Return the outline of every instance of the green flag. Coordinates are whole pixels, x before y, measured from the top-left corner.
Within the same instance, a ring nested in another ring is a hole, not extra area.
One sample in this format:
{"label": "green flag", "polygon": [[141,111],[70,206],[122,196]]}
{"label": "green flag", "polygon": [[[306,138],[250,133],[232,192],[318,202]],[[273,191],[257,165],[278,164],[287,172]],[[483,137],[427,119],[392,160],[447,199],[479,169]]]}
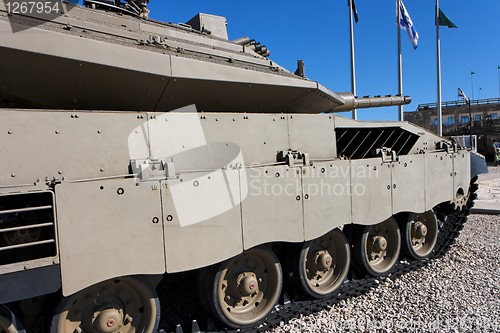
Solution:
{"label": "green flag", "polygon": [[444,13],[440,8],[439,10],[439,15],[437,25],[442,26],[446,26],[449,28],[457,28],[457,27]]}

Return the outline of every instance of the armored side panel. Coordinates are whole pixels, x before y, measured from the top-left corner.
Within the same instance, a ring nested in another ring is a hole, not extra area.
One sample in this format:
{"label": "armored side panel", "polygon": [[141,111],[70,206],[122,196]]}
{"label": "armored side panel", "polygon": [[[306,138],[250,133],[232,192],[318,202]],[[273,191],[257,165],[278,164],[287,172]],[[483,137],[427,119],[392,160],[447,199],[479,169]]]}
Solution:
{"label": "armored side panel", "polygon": [[426,185],[425,182],[425,155],[423,154],[400,156],[397,162],[393,163],[392,168],[392,210],[393,214],[404,212],[411,212],[422,213],[426,211],[425,202]]}
{"label": "armored side panel", "polygon": [[352,223],[352,210],[351,206],[352,190],[350,179],[352,169],[348,160],[336,160],[332,161],[318,162],[311,166],[303,166],[302,171],[303,203],[304,225],[304,240],[311,240],[320,237],[336,227]]}
{"label": "armored side panel", "polygon": [[138,274],[163,274],[165,270],[165,263],[160,190],[158,182],[145,182],[139,183],[134,179],[110,179],[97,181],[69,183],[60,184],[55,187],[58,200],[59,238],[63,294],[68,295],[94,284],[114,277]]}

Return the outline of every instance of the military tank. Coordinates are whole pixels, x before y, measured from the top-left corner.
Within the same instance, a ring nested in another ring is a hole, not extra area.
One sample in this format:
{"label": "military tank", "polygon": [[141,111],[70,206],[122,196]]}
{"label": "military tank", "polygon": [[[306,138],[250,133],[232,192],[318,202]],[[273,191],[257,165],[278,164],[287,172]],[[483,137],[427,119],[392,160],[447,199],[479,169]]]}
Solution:
{"label": "military tank", "polygon": [[477,168],[484,162],[459,145],[405,122],[359,122],[332,114],[350,109],[408,104],[409,96],[358,97],[333,91],[306,77],[301,62],[294,73],[271,61],[268,48],[248,37],[228,41],[225,18],[201,13],[183,25],[148,20],[147,1],[84,1],[85,7],[58,1],[58,12],[47,18],[31,11],[15,12],[9,0],[0,0],[0,143],[0,330],[11,333],[40,329],[42,317],[50,332],[152,332],[175,324],[160,317],[159,284],[175,293],[169,279],[184,273],[181,283],[198,297],[188,298],[188,304],[201,304],[214,323],[212,329],[253,329],[267,322],[288,294],[294,303],[306,299],[321,303],[348,293],[354,282],[406,271],[399,259],[405,257],[411,269],[445,252],[459,232],[473,203]]}

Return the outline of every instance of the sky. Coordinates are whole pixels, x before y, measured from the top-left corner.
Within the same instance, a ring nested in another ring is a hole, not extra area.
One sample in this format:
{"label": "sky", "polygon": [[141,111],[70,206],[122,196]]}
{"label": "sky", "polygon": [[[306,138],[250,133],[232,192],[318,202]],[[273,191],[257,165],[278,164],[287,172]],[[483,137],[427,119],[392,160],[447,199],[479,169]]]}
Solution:
{"label": "sky", "polygon": [[[287,0],[255,0],[251,1],[207,0],[150,0],[151,18],[175,23],[186,22],[200,12],[227,17],[229,39],[248,36],[266,45],[271,51],[270,59],[294,72],[298,58],[305,61],[307,77],[324,85],[334,91],[351,91],[350,66],[349,15],[348,0],[315,0],[311,1]],[[441,26],[442,101],[457,101],[457,87],[461,88],[469,98],[500,98],[500,0],[467,1],[463,0],[440,0],[440,9],[458,26],[457,30]],[[354,26],[357,96],[398,94],[396,0],[355,0],[360,21]],[[437,102],[436,32],[434,21],[435,0],[404,0],[405,5],[420,36],[417,50],[413,50],[405,31],[401,34],[403,66],[403,93],[412,97],[412,103],[404,107],[405,111],[415,111],[419,104]],[[358,110],[359,120],[397,120],[397,107]]]}

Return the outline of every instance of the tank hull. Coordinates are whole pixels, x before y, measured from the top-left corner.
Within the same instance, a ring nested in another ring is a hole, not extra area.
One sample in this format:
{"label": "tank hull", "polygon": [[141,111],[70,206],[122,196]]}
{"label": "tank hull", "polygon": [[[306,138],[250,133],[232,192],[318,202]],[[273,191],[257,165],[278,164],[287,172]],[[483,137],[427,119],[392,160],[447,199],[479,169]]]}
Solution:
{"label": "tank hull", "polygon": [[[53,192],[58,240],[55,257],[36,258],[32,266],[23,261],[2,267],[1,272],[5,273],[61,263],[62,286],[65,296],[97,283],[117,276],[182,272],[215,264],[258,245],[276,242],[301,242],[317,238],[334,229],[348,224],[373,225],[401,212],[423,213],[444,202],[453,202],[458,192],[467,192],[471,176],[469,151],[437,148],[440,138],[407,123],[362,123],[331,115],[210,113],[166,113],[17,110],[0,110],[0,136],[5,145],[2,153],[0,191],[4,199],[14,193]],[[371,133],[386,137],[377,141],[357,141],[355,150],[348,149],[358,136],[370,137]],[[299,152],[305,158],[294,160],[281,159],[279,152]],[[383,141],[394,154],[376,153]],[[224,234],[230,235],[218,246],[212,240]],[[122,242],[136,245],[129,252],[122,249]],[[122,241],[115,243],[109,239],[110,233]],[[121,253],[107,258],[102,253]],[[94,273],[81,274],[91,266]]]}

